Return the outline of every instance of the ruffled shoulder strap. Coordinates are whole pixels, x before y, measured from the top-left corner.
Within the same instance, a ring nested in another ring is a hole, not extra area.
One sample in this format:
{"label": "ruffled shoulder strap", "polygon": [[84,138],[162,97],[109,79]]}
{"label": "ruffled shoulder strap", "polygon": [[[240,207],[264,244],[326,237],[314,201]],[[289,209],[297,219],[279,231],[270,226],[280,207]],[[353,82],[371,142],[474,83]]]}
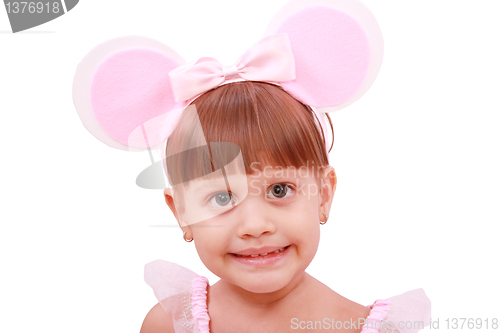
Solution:
{"label": "ruffled shoulder strap", "polygon": [[175,333],[209,333],[209,319],[207,308],[207,292],[208,282],[207,278],[198,275],[188,269],[174,263],[161,260],[156,260],[145,265],[144,276],[146,282],[153,290],[156,297],[166,312],[172,315],[174,326]]}
{"label": "ruffled shoulder strap", "polygon": [[361,333],[417,333],[430,323],[430,318],[431,304],[423,289],[416,289],[390,298],[385,300],[377,300],[370,306],[371,310],[362,329]]}

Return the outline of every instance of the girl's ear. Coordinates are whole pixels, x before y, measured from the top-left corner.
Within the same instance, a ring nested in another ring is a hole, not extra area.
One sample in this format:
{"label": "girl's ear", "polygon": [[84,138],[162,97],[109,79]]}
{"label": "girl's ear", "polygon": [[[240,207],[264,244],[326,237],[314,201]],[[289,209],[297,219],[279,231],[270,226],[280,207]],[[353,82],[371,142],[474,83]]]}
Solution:
{"label": "girl's ear", "polygon": [[175,205],[173,195],[173,190],[170,188],[165,188],[164,190],[164,194],[165,200],[170,209],[174,215],[179,224],[179,221],[178,214]]}
{"label": "girl's ear", "polygon": [[327,166],[324,170],[323,176],[320,181],[321,183],[320,199],[319,212],[320,220],[327,220],[330,212],[332,202],[336,188],[337,180],[336,174],[334,168],[331,166]]}
{"label": "girl's ear", "polygon": [[[170,209],[174,215],[179,225],[183,231],[184,235],[184,240],[194,239],[193,238],[193,236],[192,232],[191,227],[184,224],[180,222],[178,209],[176,208],[174,199],[173,194],[173,190],[170,188],[165,188],[164,190],[164,194],[165,200]],[[182,208],[180,212],[182,215]]]}

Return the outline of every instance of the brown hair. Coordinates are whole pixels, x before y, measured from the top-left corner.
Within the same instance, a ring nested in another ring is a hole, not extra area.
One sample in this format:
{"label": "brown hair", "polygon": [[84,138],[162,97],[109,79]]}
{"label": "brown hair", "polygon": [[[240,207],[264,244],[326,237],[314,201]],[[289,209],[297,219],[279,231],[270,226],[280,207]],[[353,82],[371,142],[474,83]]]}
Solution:
{"label": "brown hair", "polygon": [[[211,170],[195,170],[203,167],[203,163],[196,163],[201,158],[208,158],[213,161],[213,153],[209,146],[192,149],[205,142],[230,142],[236,144],[241,150],[246,174],[252,174],[256,169],[261,170],[266,165],[287,167],[292,166],[297,168],[310,165],[321,166],[329,165],[323,131],[310,107],[296,100],[280,87],[270,83],[250,81],[241,81],[220,86],[203,94],[192,102],[195,106],[204,137],[196,137],[193,118],[188,112],[184,112],[178,126],[167,141],[166,157],[175,154],[177,158],[167,158],[167,170],[170,184],[178,184],[214,170],[214,163]],[[256,167],[253,162],[259,162]]]}

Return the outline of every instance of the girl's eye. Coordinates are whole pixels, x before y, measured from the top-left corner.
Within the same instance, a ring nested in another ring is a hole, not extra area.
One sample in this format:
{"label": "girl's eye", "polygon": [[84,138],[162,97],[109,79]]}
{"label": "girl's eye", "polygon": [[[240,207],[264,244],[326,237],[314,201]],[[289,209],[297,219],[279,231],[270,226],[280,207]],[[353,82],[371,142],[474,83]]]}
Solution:
{"label": "girl's eye", "polygon": [[211,204],[217,207],[222,207],[226,206],[232,202],[233,198],[233,197],[230,193],[226,191],[227,192],[219,192],[214,195],[213,196],[210,200]]}
{"label": "girl's eye", "polygon": [[283,198],[291,194],[292,191],[289,184],[275,184],[273,185],[272,185],[268,193],[269,197],[274,199],[277,198]]}

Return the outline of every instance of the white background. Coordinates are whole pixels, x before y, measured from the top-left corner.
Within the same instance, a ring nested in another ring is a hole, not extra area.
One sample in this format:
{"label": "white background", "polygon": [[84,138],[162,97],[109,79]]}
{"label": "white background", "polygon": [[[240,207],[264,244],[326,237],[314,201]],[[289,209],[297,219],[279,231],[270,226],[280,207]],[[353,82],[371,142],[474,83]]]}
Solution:
{"label": "white background", "polygon": [[[0,101],[1,127],[0,322],[0,332],[138,332],[145,315],[156,302],[152,291],[143,281],[143,264],[158,258],[183,264],[214,283],[217,279],[199,261],[193,243],[184,243],[180,229],[149,226],[175,223],[159,191],[141,189],[135,185],[135,176],[149,164],[148,153],[131,153],[112,149],[95,139],[82,125],[72,103],[72,78],[79,61],[95,45],[111,38],[132,34],[148,36],[164,42],[189,61],[212,55],[228,66],[250,45],[259,39],[272,15],[287,1],[283,0],[223,1],[175,1],[145,0],[132,2],[84,0],[65,16],[22,33],[12,34],[4,8],[0,8]],[[364,1],[377,17],[385,38],[385,58],[379,77],[365,96],[351,106],[332,115],[336,141],[330,157],[340,179],[330,219],[323,227],[320,249],[308,272],[336,291],[360,304],[371,304],[376,298],[385,298],[422,286],[433,303],[433,319],[440,319],[440,328],[444,331],[447,318],[499,318],[499,245],[500,161],[499,156],[500,26],[498,0]]]}

